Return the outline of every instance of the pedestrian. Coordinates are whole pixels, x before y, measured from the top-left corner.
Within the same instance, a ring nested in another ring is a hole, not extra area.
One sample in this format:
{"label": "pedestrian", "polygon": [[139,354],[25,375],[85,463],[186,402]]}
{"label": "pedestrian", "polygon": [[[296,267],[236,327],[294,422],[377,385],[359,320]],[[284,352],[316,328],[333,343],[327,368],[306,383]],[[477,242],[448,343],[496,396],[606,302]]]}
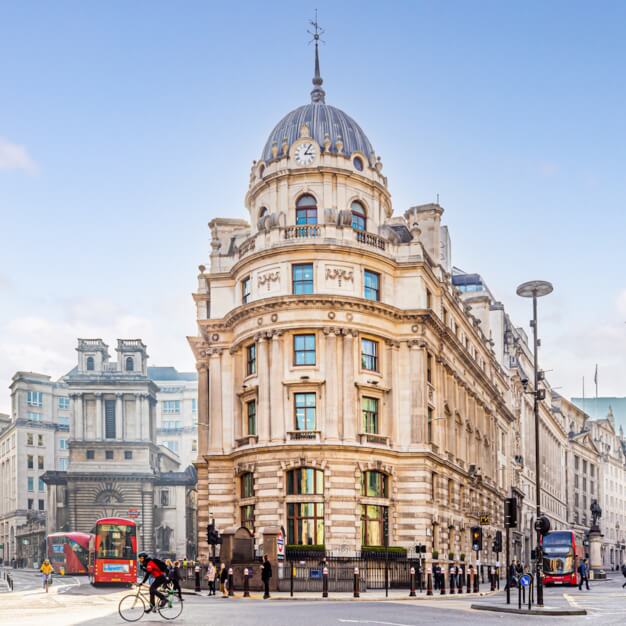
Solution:
{"label": "pedestrian", "polygon": [[217,571],[215,566],[213,562],[209,561],[206,577],[208,583],[209,591],[209,596],[215,596],[216,594],[215,586],[215,582]]}
{"label": "pedestrian", "polygon": [[228,570],[225,564],[221,562],[220,577],[220,589],[222,593],[223,598],[228,598]]}
{"label": "pedestrian", "polygon": [[524,572],[524,570],[520,560],[517,560],[515,565],[516,577],[518,581],[523,576]]}
{"label": "pedestrian", "polygon": [[180,573],[179,568],[180,564],[179,561],[172,562],[169,558],[166,562],[167,566],[168,564],[167,574],[170,580],[175,591],[177,591],[179,598],[181,602],[183,601],[181,585],[180,584]]}
{"label": "pedestrian", "polygon": [[[624,563],[623,565],[622,563],[621,571],[624,577],[626,578],[626,563]],[[622,586],[622,588],[626,587],[626,581]]]}
{"label": "pedestrian", "polygon": [[264,586],[264,599],[270,598],[270,594],[269,590],[270,580],[272,576],[272,568],[267,554],[264,555],[264,559],[261,576]]}
{"label": "pedestrian", "polygon": [[579,586],[579,590],[582,590],[583,581],[585,583],[587,591],[590,589],[589,584],[589,567],[587,559],[583,559],[580,563],[579,568],[578,566],[578,571],[580,575]]}
{"label": "pedestrian", "polygon": [[508,568],[507,584],[508,588],[512,588],[516,587],[516,565],[514,559],[510,564]]}

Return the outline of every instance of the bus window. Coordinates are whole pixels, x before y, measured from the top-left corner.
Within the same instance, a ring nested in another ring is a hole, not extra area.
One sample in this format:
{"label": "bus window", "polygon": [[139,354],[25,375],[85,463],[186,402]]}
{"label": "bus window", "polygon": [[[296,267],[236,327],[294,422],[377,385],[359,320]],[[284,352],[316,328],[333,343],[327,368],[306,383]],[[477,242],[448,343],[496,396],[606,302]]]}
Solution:
{"label": "bus window", "polygon": [[97,558],[112,559],[135,559],[132,539],[135,531],[135,527],[113,524],[102,524],[97,526],[98,546]]}

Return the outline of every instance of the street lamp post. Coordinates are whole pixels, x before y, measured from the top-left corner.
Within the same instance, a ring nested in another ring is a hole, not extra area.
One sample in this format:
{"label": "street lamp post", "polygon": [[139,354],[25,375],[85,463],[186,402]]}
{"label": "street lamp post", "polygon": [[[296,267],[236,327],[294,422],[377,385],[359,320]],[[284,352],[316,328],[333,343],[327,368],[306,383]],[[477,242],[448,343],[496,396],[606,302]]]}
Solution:
{"label": "street lamp post", "polygon": [[539,345],[537,315],[537,298],[550,294],[553,290],[552,284],[546,281],[528,281],[518,286],[516,292],[520,297],[532,298],[533,304],[533,318],[531,324],[533,328],[534,360],[534,384],[533,391],[535,434],[535,463],[536,485],[536,529],[537,533],[535,570],[537,595],[537,606],[543,606],[542,561],[541,538],[541,528],[539,522],[541,515],[540,459],[540,436],[539,405],[540,395],[538,387],[539,378],[538,361],[538,349]]}

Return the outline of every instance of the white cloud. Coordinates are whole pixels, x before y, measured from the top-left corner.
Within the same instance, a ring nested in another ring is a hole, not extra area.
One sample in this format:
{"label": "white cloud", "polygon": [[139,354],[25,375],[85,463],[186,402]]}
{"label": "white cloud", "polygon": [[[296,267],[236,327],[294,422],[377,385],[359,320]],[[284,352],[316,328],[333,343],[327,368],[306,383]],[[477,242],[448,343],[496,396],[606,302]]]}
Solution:
{"label": "white cloud", "polygon": [[32,174],[37,172],[37,166],[24,146],[10,142],[8,139],[0,136],[0,170],[22,170]]}
{"label": "white cloud", "polygon": [[618,295],[616,306],[619,313],[624,319],[626,322],[626,289],[622,289],[622,290]]}

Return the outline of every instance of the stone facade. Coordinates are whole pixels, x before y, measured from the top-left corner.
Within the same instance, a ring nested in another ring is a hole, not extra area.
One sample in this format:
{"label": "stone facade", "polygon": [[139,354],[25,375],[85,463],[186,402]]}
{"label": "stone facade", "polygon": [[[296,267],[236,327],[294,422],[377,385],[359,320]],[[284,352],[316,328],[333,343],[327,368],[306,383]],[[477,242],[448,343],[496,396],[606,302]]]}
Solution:
{"label": "stone facade", "polygon": [[0,556],[8,560],[17,559],[29,566],[43,556],[47,508],[47,488],[42,478],[47,470],[63,470],[67,468],[69,452],[68,447],[70,415],[70,400],[66,385],[61,381],[54,381],[48,376],[32,372],[17,372],[13,377],[10,389],[12,414],[0,420],[0,543],[4,547],[0,551]]}
{"label": "stone facade", "polygon": [[[490,547],[496,530],[502,528],[502,504],[511,487],[507,463],[512,427],[517,418],[505,401],[512,392],[507,374],[495,356],[490,338],[451,282],[449,235],[440,220],[444,209],[436,203],[412,207],[400,216],[394,215],[381,160],[376,155],[344,150],[344,141],[331,133],[320,143],[314,139],[325,131],[315,126],[327,113],[318,102],[310,120],[280,146],[273,146],[271,159],[253,163],[246,203],[252,222],[217,218],[210,223],[212,237],[210,267],[201,266],[195,295],[199,336],[188,338],[197,360],[199,425],[198,486],[199,552],[207,553],[204,528],[213,517],[219,528],[251,526],[259,543],[265,528],[284,526],[289,543],[323,544],[328,551],[353,552],[365,545],[381,545],[385,530],[390,544],[409,548],[421,542],[444,557],[470,555],[469,528],[485,516],[483,562],[496,562]],[[344,113],[350,131],[363,133]]]}
{"label": "stone facade", "polygon": [[192,467],[186,472],[180,471],[180,459],[175,453],[156,443],[156,418],[157,386],[148,376],[146,347],[141,340],[117,340],[117,361],[111,363],[107,345],[100,339],[78,339],[78,365],[63,378],[72,402],[71,436],[69,442],[70,458],[68,472],[51,471],[46,473],[44,480],[49,486],[49,501],[48,532],[63,529],[90,532],[97,518],[112,516],[131,518],[137,522],[139,547],[162,556],[184,555],[188,552],[187,517],[196,515],[189,507],[195,505],[195,498],[189,493],[195,489],[195,472]]}

